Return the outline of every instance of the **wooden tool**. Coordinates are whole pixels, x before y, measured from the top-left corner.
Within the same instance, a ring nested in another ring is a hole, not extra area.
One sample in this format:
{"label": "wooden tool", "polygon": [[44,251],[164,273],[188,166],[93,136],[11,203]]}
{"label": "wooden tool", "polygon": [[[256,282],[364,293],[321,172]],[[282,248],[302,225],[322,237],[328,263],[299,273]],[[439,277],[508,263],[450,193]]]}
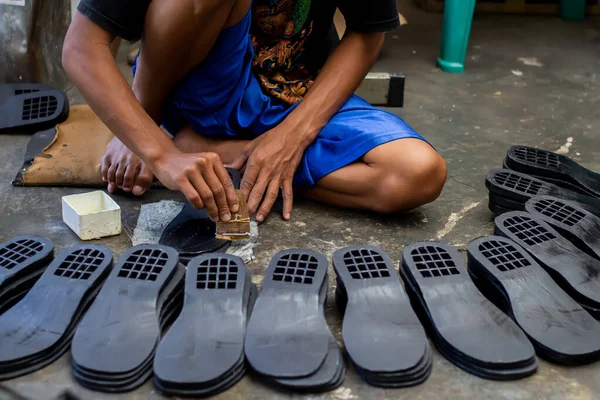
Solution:
{"label": "wooden tool", "polygon": [[226,240],[246,240],[250,239],[250,219],[249,214],[244,196],[242,190],[235,190],[238,197],[239,207],[238,212],[233,214],[231,220],[227,222],[220,221],[216,223],[216,238]]}

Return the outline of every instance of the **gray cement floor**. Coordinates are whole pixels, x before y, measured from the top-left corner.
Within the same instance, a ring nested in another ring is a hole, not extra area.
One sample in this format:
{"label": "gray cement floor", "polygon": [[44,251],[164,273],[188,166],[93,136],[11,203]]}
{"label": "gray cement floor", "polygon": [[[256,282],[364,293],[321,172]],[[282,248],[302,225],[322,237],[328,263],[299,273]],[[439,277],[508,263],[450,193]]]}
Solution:
{"label": "gray cement floor", "polygon": [[[404,0],[401,9],[410,24],[388,35],[383,55],[375,67],[376,71],[403,72],[407,75],[406,108],[390,110],[404,118],[432,142],[449,163],[449,178],[443,194],[436,202],[404,215],[383,217],[360,212],[342,211],[300,200],[296,202],[293,222],[284,223],[275,214],[262,226],[256,261],[248,266],[254,274],[260,276],[271,256],[278,250],[293,247],[306,247],[329,254],[343,246],[368,242],[380,246],[398,261],[404,244],[426,240],[445,240],[463,249],[469,240],[492,232],[492,216],[488,209],[484,178],[487,169],[500,166],[507,147],[515,142],[555,150],[565,146],[574,159],[595,170],[600,170],[600,110],[600,32],[597,18],[580,23],[567,23],[551,17],[480,15],[475,18],[465,75],[451,75],[440,72],[433,64],[439,45],[441,15],[423,13]],[[460,398],[510,399],[600,399],[600,364],[574,368],[565,368],[541,361],[538,374],[517,382],[491,382],[474,377],[453,366],[435,352],[433,373],[426,383],[410,389],[385,390],[369,387],[350,369],[342,387],[334,392],[305,398],[316,399],[437,399]],[[19,234],[33,233],[51,236],[59,249],[78,242],[77,237],[61,222],[60,196],[85,190],[62,188],[14,188],[9,184],[20,167],[28,136],[2,135],[0,142],[0,241]],[[161,399],[150,382],[133,393],[119,396],[97,394],[78,387],[70,376],[68,355],[51,366],[31,375],[7,382],[8,386],[33,399],[51,399],[67,387],[84,399]],[[181,197],[166,191],[153,191],[140,200],[121,195],[114,197],[122,208],[126,231],[120,236],[100,241],[112,248],[116,257],[126,249],[141,203]],[[273,390],[249,376],[220,397],[224,399],[284,399],[302,397]],[[328,313],[330,327],[338,336],[341,325],[340,317],[330,299]]]}

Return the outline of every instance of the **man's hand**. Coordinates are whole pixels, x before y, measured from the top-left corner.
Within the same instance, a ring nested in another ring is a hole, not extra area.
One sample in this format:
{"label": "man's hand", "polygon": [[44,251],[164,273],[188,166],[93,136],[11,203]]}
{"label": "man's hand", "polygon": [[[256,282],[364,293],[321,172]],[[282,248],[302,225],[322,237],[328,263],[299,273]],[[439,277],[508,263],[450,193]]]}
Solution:
{"label": "man's hand", "polygon": [[230,166],[233,168],[239,170],[246,166],[245,172],[241,184],[241,188],[247,198],[248,209],[252,213],[257,212],[256,220],[261,223],[269,213],[281,189],[283,194],[283,219],[290,220],[293,203],[293,192],[292,183],[295,172],[301,160],[303,153],[307,146],[300,135],[279,125],[251,142],[246,147]]}
{"label": "man's hand", "polygon": [[187,153],[178,152],[166,154],[157,161],[151,164],[151,169],[163,185],[172,190],[180,190],[191,204],[200,209],[205,208],[209,216],[214,222],[231,220],[231,212],[237,212],[239,207],[238,200],[230,176],[216,153]]}

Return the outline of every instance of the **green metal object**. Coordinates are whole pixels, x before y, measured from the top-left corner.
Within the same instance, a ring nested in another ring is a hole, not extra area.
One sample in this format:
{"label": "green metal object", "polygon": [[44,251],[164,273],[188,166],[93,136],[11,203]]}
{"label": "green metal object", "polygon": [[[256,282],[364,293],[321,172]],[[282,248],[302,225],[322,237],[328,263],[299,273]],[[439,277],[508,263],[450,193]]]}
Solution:
{"label": "green metal object", "polygon": [[440,55],[437,60],[437,64],[443,71],[453,73],[464,73],[464,62],[469,38],[476,0],[445,0],[442,34],[441,49]]}
{"label": "green metal object", "polygon": [[560,15],[563,20],[572,21],[580,21],[585,18],[586,0],[560,0]]}

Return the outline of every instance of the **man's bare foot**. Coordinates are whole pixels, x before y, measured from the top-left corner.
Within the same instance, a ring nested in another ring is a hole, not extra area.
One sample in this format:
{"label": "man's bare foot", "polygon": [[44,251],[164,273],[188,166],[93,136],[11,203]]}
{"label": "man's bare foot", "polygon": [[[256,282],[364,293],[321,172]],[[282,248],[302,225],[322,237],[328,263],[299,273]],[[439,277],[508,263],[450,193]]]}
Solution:
{"label": "man's bare foot", "polygon": [[129,150],[119,139],[115,137],[110,142],[102,159],[101,166],[101,174],[103,181],[108,184],[107,188],[110,193],[114,193],[119,189],[133,194],[139,196],[146,192],[151,186],[153,179],[153,174],[143,161]]}
{"label": "man's bare foot", "polygon": [[187,125],[179,131],[179,133],[174,137],[173,141],[176,147],[182,152],[187,153],[213,152],[218,154],[225,165],[230,164],[240,154],[244,147],[249,142],[248,140],[228,139],[217,139],[206,137],[195,132],[191,126]]}

